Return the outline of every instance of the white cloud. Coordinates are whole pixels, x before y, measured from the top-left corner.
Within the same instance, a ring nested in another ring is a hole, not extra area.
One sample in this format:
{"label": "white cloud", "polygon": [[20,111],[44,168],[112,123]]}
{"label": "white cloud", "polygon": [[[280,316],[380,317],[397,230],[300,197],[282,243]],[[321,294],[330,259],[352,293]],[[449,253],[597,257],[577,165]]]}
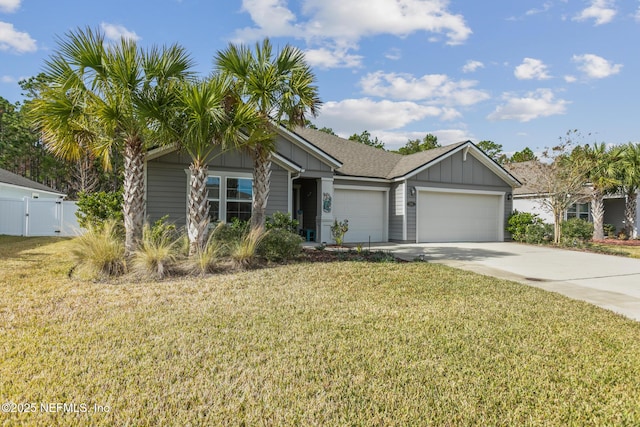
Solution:
{"label": "white cloud", "polygon": [[502,96],[506,103],[498,106],[494,112],[486,117],[490,120],[516,120],[522,122],[527,122],[537,118],[555,115],[565,114],[567,105],[571,102],[561,99],[556,99],[554,93],[549,89],[539,89],[533,92],[530,92],[523,97],[518,97],[513,94],[507,93]]}
{"label": "white cloud", "polygon": [[395,102],[387,100],[375,101],[368,98],[360,99],[346,99],[338,102],[334,101],[326,102],[322,107],[317,120],[317,126],[329,126],[340,135],[351,134],[357,130],[366,129],[372,131],[387,129],[398,129],[410,123],[418,121],[428,117],[436,117],[442,114],[442,109],[431,106],[426,106],[411,102]]}
{"label": "white cloud", "polygon": [[385,57],[388,59],[393,60],[398,60],[402,58],[402,53],[400,49],[396,48],[391,48],[385,53]]}
{"label": "white cloud", "polygon": [[447,105],[454,105],[469,106],[485,100],[490,97],[488,93],[474,88],[478,82],[471,80],[453,81],[445,74],[435,74],[427,75],[417,78],[409,74],[379,72],[370,73],[363,77],[360,82],[364,94],[378,97],[416,101],[420,100]]}
{"label": "white cloud", "polygon": [[565,82],[570,83],[574,83],[578,80],[577,79],[575,76],[571,75],[565,75],[564,78]]}
{"label": "white cloud", "polygon": [[114,24],[106,23],[101,23],[101,27],[105,34],[107,38],[113,41],[119,41],[123,38],[132,40],[136,41],[141,39],[135,32],[129,30],[123,26]]}
{"label": "white cloud", "polygon": [[446,44],[454,45],[464,43],[472,32],[461,15],[448,12],[449,0],[301,0],[299,8],[300,12],[297,16],[289,6],[289,0],[243,0],[242,10],[249,14],[255,25],[237,30],[235,36],[235,42],[249,42],[265,37],[287,37],[304,38],[313,49],[316,45],[337,47],[348,46],[350,50],[357,49],[358,43],[362,38],[383,34],[404,37],[417,32],[424,32],[446,37]]}
{"label": "white cloud", "polygon": [[600,25],[610,23],[618,12],[614,8],[614,0],[591,0],[590,6],[586,8],[572,19],[576,21],[584,21],[592,19],[595,21],[595,25]]}
{"label": "white cloud", "polygon": [[317,49],[309,49],[305,51],[305,59],[309,65],[321,68],[356,68],[361,66],[362,62],[362,56],[350,54],[346,48],[335,48],[332,50],[325,48],[319,48]]}
{"label": "white cloud", "polygon": [[605,78],[619,73],[624,65],[620,64],[614,64],[607,60],[599,56],[592,54],[584,54],[582,55],[573,55],[572,60],[578,64],[578,69],[584,73],[590,78]]}
{"label": "white cloud", "polygon": [[463,66],[462,71],[465,73],[469,73],[474,72],[480,68],[484,68],[484,64],[482,62],[475,60],[468,60],[466,64]]}
{"label": "white cloud", "polygon": [[526,11],[525,15],[529,16],[541,13],[547,12],[553,6],[552,2],[548,1],[543,4],[543,6],[539,9],[534,8]]}
{"label": "white cloud", "polygon": [[0,77],[0,82],[3,83],[16,83],[17,81],[16,79],[11,76],[7,75],[3,75],[1,76]]}
{"label": "white cloud", "polygon": [[1,12],[10,13],[15,11],[19,8],[21,0],[0,0],[0,10]]}
{"label": "white cloud", "polygon": [[532,58],[525,58],[522,63],[515,68],[514,73],[517,79],[524,80],[533,80],[531,79],[540,80],[552,78],[550,77],[547,71],[547,67],[541,60]]}
{"label": "white cloud", "polygon": [[36,42],[28,33],[17,31],[12,24],[3,22],[0,21],[0,51],[14,51],[18,53],[33,52],[37,50]]}

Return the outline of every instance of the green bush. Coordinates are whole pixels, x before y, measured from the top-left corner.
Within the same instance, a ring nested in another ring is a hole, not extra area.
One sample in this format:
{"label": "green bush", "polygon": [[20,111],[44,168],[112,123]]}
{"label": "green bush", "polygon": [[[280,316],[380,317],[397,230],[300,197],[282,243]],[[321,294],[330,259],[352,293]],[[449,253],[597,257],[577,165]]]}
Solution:
{"label": "green bush", "polygon": [[78,196],[76,216],[78,220],[79,225],[84,228],[95,227],[101,227],[106,220],[114,219],[117,223],[123,223],[123,214],[122,209],[123,199],[123,195],[122,191],[114,192],[106,192],[105,191],[90,193],[80,192]]}
{"label": "green bush", "polygon": [[531,233],[535,233],[537,238],[540,231],[540,226],[542,226],[543,222],[538,215],[526,212],[520,212],[516,210],[509,216],[506,229],[515,241],[523,242],[527,241],[527,235],[529,229]]}
{"label": "green bush", "polygon": [[615,237],[616,235],[616,227],[612,224],[604,224],[603,228],[605,236],[611,237]]}
{"label": "green bush", "polygon": [[592,223],[579,218],[572,218],[565,221],[561,224],[562,230],[562,235],[563,243],[571,245],[575,245],[592,239],[594,228]]}
{"label": "green bush", "polygon": [[291,217],[288,213],[276,212],[271,216],[266,218],[266,230],[278,229],[282,229],[293,233],[297,233],[299,222]]}
{"label": "green bush", "polygon": [[334,223],[330,228],[332,236],[337,245],[340,246],[343,244],[344,236],[349,229],[348,220],[346,219],[341,222],[334,218]]}
{"label": "green bush", "polygon": [[540,244],[552,242],[554,233],[553,225],[540,222],[541,223],[537,223],[526,225],[525,233],[524,242],[531,244]]}
{"label": "green bush", "polygon": [[211,237],[222,249],[220,255],[228,255],[232,246],[234,246],[244,238],[249,233],[249,223],[238,219],[235,217],[231,223],[220,222],[211,232]]}
{"label": "green bush", "polygon": [[303,239],[295,233],[281,228],[274,228],[267,232],[262,241],[258,249],[258,254],[269,261],[279,261],[291,259],[298,255],[301,252]]}

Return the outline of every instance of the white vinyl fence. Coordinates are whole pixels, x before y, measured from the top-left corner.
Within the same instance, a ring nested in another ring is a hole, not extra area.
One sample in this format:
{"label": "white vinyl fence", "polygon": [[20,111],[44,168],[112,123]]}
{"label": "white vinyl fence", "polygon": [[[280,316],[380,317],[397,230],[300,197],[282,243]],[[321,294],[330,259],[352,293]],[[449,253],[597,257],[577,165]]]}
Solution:
{"label": "white vinyl fence", "polygon": [[25,197],[21,198],[0,198],[0,234],[23,236],[74,236],[82,233],[75,214],[77,207],[76,202],[57,199],[34,199]]}

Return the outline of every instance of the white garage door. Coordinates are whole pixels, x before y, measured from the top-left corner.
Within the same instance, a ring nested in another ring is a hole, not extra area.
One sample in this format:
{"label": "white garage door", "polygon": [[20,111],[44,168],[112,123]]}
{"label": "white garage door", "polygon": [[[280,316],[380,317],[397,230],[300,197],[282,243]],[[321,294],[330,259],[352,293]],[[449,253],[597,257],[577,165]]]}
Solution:
{"label": "white garage door", "polygon": [[385,241],[386,200],[384,191],[370,190],[358,190],[334,189],[333,215],[339,222],[347,218],[349,222],[349,230],[345,235],[345,242],[369,242],[380,242]]}
{"label": "white garage door", "polygon": [[502,199],[501,195],[470,193],[457,193],[421,191],[419,195],[417,216],[418,242],[463,242],[500,241],[502,234],[503,214]]}

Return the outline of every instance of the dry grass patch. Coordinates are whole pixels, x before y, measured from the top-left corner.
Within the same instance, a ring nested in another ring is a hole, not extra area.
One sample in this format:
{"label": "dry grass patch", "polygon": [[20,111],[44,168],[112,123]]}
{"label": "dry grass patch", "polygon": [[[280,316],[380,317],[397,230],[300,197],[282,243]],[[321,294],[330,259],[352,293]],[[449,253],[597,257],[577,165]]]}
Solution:
{"label": "dry grass patch", "polygon": [[15,402],[61,402],[109,406],[109,413],[0,414],[0,423],[46,425],[450,425],[640,425],[640,324],[587,304],[524,286],[428,263],[376,264],[361,262],[295,264],[253,271],[150,283],[90,283],[66,278],[68,242],[47,240],[0,240],[0,284],[6,297],[0,300],[0,399]]}

